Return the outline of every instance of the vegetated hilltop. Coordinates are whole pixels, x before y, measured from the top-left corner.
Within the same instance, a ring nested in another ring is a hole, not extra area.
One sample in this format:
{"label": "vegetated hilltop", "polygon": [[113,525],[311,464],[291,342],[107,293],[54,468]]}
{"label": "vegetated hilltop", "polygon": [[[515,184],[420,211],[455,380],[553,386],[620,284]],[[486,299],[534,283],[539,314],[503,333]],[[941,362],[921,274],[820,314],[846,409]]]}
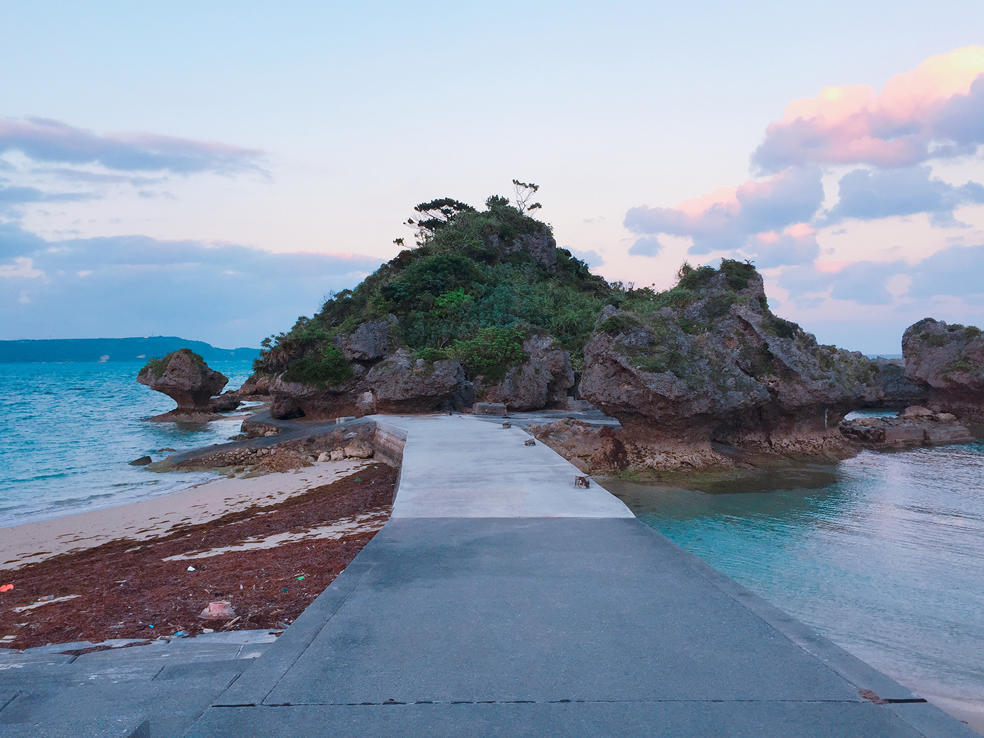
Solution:
{"label": "vegetated hilltop", "polygon": [[267,340],[255,367],[258,374],[272,377],[273,411],[278,417],[331,415],[379,411],[424,411],[448,406],[466,407],[476,398],[503,401],[516,410],[561,404],[574,384],[573,367],[579,367],[596,318],[603,306],[620,298],[620,291],[590,272],[586,264],[556,245],[550,226],[532,217],[524,197],[530,190],[521,190],[515,205],[503,197],[491,196],[481,211],[447,197],[417,206],[418,247],[405,249],[355,288],[335,294],[314,317],[301,317],[290,331]]}

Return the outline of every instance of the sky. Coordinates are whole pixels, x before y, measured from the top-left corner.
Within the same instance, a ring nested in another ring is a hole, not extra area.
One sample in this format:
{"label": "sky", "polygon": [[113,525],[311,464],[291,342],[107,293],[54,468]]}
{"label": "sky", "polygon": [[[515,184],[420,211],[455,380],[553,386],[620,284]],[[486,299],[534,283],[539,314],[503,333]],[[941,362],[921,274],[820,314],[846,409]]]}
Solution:
{"label": "sky", "polygon": [[714,264],[722,257],[749,259],[763,271],[772,309],[830,343],[869,353],[899,353],[903,329],[923,316],[984,326],[984,4],[977,0],[795,3],[783,2],[442,3],[228,2],[54,2],[4,3],[0,22],[0,339],[178,335],[223,346],[253,346],[316,311],[332,292],[353,286],[398,250],[392,240],[413,237],[404,223],[418,202],[446,195],[480,206],[490,194],[510,195],[512,178],[540,184],[541,213],[559,241],[610,280],[667,289],[681,263]]}

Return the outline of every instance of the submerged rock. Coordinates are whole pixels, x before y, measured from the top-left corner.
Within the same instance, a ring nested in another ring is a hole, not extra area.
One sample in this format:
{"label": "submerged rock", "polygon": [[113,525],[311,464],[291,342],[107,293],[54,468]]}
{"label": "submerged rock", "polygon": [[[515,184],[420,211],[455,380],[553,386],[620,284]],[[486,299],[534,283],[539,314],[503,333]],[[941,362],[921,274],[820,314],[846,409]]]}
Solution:
{"label": "submerged rock", "polygon": [[156,416],[160,419],[165,419],[171,416],[192,415],[209,415],[212,411],[211,398],[219,394],[228,382],[228,378],[222,374],[209,368],[203,359],[197,354],[188,349],[180,349],[160,359],[152,359],[142,368],[137,377],[138,382],[169,396],[177,402],[177,408],[164,416]]}
{"label": "submerged rock", "polygon": [[947,411],[969,422],[984,423],[984,333],[978,327],[944,323],[928,317],[911,326],[904,332],[902,344],[906,376],[926,388],[928,393],[927,407],[935,411]]}

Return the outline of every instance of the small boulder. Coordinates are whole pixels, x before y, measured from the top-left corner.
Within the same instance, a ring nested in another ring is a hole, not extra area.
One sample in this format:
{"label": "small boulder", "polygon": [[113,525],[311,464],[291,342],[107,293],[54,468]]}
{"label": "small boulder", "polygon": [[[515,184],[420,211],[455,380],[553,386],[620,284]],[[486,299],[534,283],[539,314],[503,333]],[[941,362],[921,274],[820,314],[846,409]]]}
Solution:
{"label": "small boulder", "polygon": [[909,406],[900,413],[900,417],[906,418],[925,417],[933,416],[934,412],[926,407],[920,406]]}
{"label": "small boulder", "polygon": [[134,466],[144,466],[148,465],[152,463],[152,457],[145,455],[133,460],[129,462],[129,465]]}
{"label": "small boulder", "polygon": [[322,463],[331,461],[331,456],[329,452],[321,452],[317,457],[317,461]]}
{"label": "small boulder", "polygon": [[344,448],[344,453],[346,457],[353,458],[369,458],[373,456],[374,452],[373,448],[368,444],[363,441],[357,440],[352,440]]}
{"label": "small boulder", "polygon": [[345,452],[343,448],[336,448],[332,449],[329,455],[329,460],[335,462],[344,460],[345,456]]}

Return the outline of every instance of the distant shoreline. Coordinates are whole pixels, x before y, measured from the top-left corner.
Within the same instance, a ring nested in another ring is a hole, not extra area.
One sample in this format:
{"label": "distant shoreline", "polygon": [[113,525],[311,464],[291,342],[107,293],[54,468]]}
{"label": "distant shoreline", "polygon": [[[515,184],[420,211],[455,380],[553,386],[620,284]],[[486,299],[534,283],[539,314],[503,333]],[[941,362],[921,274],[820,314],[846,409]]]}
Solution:
{"label": "distant shoreline", "polygon": [[105,363],[145,361],[150,358],[158,358],[179,348],[189,348],[209,362],[231,360],[253,360],[261,354],[258,348],[241,347],[230,349],[218,348],[206,342],[173,336],[65,339],[36,339],[0,340],[0,363]]}

